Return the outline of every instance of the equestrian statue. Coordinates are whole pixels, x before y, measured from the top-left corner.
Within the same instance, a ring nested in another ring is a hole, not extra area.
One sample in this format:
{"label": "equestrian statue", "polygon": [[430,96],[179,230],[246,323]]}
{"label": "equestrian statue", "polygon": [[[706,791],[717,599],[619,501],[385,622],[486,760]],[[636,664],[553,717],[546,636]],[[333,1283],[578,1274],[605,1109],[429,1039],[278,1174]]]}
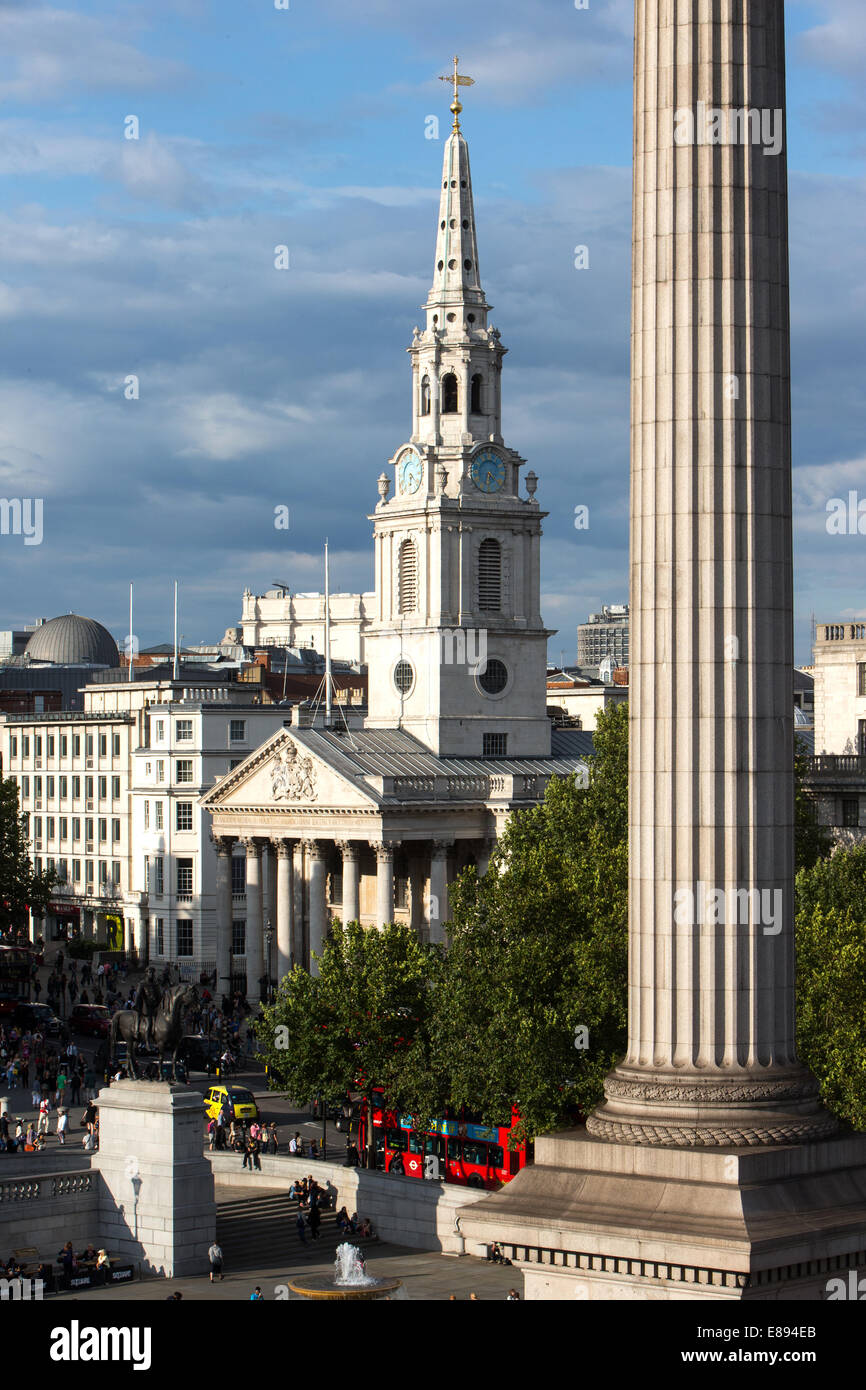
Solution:
{"label": "equestrian statue", "polygon": [[153,1013],[149,1014],[137,1009],[120,1010],[112,1016],[110,1034],[110,1057],[115,1058],[118,1041],[125,1042],[127,1050],[127,1069],[131,1079],[139,1079],[137,1069],[137,1049],[150,1043],[156,1047],[159,1057],[159,1073],[161,1078],[163,1064],[166,1054],[171,1055],[171,1081],[177,1081],[176,1068],[177,1051],[184,1034],[184,1010],[198,1002],[198,992],[194,985],[180,983],[164,989]]}

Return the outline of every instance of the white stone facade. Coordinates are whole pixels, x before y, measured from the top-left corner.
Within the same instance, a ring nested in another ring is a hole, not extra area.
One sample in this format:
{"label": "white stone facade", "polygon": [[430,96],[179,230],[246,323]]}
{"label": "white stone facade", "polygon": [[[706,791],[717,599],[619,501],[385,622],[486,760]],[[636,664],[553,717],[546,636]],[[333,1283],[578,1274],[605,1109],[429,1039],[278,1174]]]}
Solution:
{"label": "white stone facade", "polygon": [[[260,648],[271,646],[308,649],[323,652],[325,648],[325,601],[323,593],[293,593],[286,589],[272,589],[262,595],[254,595],[247,589],[242,597],[241,640],[245,647]],[[365,641],[370,621],[372,593],[338,593],[331,593],[329,602],[331,655],[334,660],[362,664],[367,661]]]}
{"label": "white stone facade", "polygon": [[819,625],[813,651],[815,754],[866,755],[866,621]]}

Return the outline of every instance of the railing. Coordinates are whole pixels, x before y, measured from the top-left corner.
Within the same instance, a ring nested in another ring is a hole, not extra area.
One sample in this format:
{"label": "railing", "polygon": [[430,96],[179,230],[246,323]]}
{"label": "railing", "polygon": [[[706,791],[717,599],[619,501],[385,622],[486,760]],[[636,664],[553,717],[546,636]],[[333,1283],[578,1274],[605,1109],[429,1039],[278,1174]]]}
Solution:
{"label": "railing", "polygon": [[11,1179],[0,1182],[0,1204],[32,1201],[47,1197],[77,1196],[83,1193],[95,1191],[95,1174],[89,1172],[76,1174],[43,1174],[33,1178]]}
{"label": "railing", "polygon": [[847,754],[843,755],[829,755],[824,754],[811,756],[808,760],[808,770],[810,775],[844,774],[866,776],[866,755]]}

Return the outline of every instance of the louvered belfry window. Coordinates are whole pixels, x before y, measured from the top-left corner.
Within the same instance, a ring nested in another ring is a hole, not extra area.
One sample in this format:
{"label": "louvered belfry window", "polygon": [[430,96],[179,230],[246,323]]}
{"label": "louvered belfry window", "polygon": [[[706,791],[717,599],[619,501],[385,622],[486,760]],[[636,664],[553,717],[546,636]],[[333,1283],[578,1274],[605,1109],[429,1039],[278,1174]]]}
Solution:
{"label": "louvered belfry window", "polygon": [[414,543],[410,540],[404,540],[400,546],[399,557],[399,613],[411,613],[417,610],[417,572],[416,551]]}
{"label": "louvered belfry window", "polygon": [[501,611],[502,585],[502,563],[500,542],[489,537],[482,542],[479,549],[479,570],[478,605],[480,610],[493,611]]}

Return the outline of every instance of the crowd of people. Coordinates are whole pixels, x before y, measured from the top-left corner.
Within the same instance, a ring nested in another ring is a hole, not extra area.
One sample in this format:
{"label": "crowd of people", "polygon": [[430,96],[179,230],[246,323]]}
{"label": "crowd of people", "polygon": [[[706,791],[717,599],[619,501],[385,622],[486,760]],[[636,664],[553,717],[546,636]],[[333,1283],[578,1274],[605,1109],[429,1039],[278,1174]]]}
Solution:
{"label": "crowd of people", "polygon": [[[125,958],[117,962],[100,963],[94,968],[88,960],[67,959],[60,949],[46,983],[46,1002],[62,1018],[74,1004],[108,1006],[112,1011],[122,1006],[124,989],[128,968]],[[34,1001],[39,1002],[42,987],[34,964],[32,986]]]}
{"label": "crowd of people", "polygon": [[[70,1125],[70,1108],[77,1108],[82,1101],[89,1107],[96,1095],[97,1079],[93,1066],[82,1057],[75,1042],[50,1041],[39,1031],[4,1023],[0,1025],[0,1062],[13,1112],[15,1091],[22,1091],[21,1109],[31,1108],[38,1111],[38,1117],[27,1121],[14,1114],[0,1114],[0,1152],[38,1151],[43,1148],[53,1123],[60,1144],[65,1144]],[[98,1121],[95,1113],[84,1124],[93,1149],[98,1139]],[[28,1091],[30,1095],[29,1107],[23,1100]]]}

